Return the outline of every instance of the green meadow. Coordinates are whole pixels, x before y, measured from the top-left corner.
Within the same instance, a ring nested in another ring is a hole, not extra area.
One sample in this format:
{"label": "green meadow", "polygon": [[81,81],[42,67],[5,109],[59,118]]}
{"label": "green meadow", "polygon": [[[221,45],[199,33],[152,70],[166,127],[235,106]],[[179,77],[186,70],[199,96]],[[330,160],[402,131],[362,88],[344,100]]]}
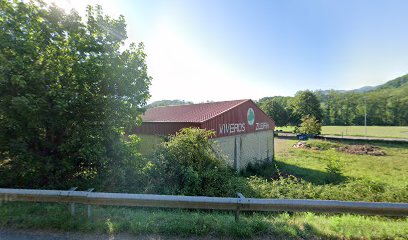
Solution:
{"label": "green meadow", "polygon": [[[367,126],[367,136],[372,137],[395,138],[408,138],[408,126]],[[365,126],[322,126],[322,134],[331,135],[335,135],[342,136],[340,135],[349,136],[365,136]],[[293,132],[295,127],[289,126],[287,127],[277,127],[276,130],[288,131]]]}

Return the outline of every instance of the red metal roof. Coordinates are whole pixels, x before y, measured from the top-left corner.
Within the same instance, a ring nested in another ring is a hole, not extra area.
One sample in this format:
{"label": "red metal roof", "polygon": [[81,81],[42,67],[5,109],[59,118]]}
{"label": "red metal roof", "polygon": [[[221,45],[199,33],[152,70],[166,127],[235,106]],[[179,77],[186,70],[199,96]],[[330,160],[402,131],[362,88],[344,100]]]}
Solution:
{"label": "red metal roof", "polygon": [[190,122],[201,123],[206,121],[235,107],[236,106],[252,100],[246,99],[244,100],[238,100],[218,102],[205,103],[185,105],[159,107],[148,109],[142,117],[143,122]]}

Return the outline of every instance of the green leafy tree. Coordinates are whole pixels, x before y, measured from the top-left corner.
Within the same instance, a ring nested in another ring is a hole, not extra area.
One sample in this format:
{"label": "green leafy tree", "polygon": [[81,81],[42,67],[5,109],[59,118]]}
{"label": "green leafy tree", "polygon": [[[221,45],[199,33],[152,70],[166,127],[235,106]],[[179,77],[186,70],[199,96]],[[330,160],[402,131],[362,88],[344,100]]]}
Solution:
{"label": "green leafy tree", "polygon": [[321,130],[321,126],[322,127],[320,123],[315,117],[307,115],[307,116],[302,117],[301,121],[302,121],[301,125],[300,126],[297,131],[297,132],[307,134],[320,134]]}
{"label": "green leafy tree", "polygon": [[307,116],[307,115],[315,117],[318,121],[322,121],[322,111],[320,107],[320,103],[316,95],[312,92],[308,90],[304,90],[306,91],[301,91],[297,92],[294,98],[293,98],[291,102],[292,112],[293,110],[292,115],[293,121],[297,124],[299,124],[302,117]]}
{"label": "green leafy tree", "polygon": [[261,105],[261,109],[270,117],[274,120],[277,126],[285,126],[289,124],[289,116],[287,111],[282,103],[278,100],[274,98],[267,100],[266,102]]}
{"label": "green leafy tree", "polygon": [[[143,44],[136,45],[131,44],[126,50],[123,46],[127,37],[124,16],[114,19],[103,14],[101,6],[88,7],[85,21],[74,11],[67,14],[54,5],[48,6],[40,2],[24,2],[0,0],[0,135],[1,171],[0,182],[1,186],[26,187],[64,187],[78,185],[100,184],[111,174],[120,174],[117,170],[126,165],[125,157],[132,154],[123,139],[124,132],[138,122],[149,95],[148,90],[151,80],[147,73]],[[116,182],[112,177],[109,182]]]}

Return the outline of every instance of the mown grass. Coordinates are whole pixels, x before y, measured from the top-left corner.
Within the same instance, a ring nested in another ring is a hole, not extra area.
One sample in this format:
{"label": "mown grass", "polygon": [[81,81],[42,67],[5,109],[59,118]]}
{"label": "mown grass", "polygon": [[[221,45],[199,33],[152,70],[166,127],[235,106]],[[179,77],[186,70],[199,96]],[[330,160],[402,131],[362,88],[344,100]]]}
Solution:
{"label": "mown grass", "polygon": [[136,235],[157,234],[167,236],[191,237],[196,236],[204,236],[242,238],[256,237],[279,239],[373,239],[405,239],[408,234],[408,218],[371,217],[346,214],[333,215],[306,213],[297,213],[293,214],[285,213],[242,213],[239,223],[235,222],[233,213],[229,212],[201,211],[171,210],[119,207],[94,207],[92,219],[87,219],[85,206],[78,206],[77,216],[70,216],[67,205],[61,204],[15,203],[8,202],[0,206],[0,227],[5,228],[43,229],[69,231],[89,232],[114,234],[119,233],[130,233]]}
{"label": "mown grass", "polygon": [[[375,137],[394,138],[408,138],[408,126],[367,126],[367,136]],[[357,136],[365,136],[365,126],[322,126],[322,134],[332,135]]]}
{"label": "mown grass", "polygon": [[[367,136],[372,137],[397,138],[408,138],[408,126],[367,126]],[[322,134],[330,135],[349,136],[365,136],[365,126],[322,126]],[[295,127],[289,126],[287,127],[277,127],[276,130],[279,130],[293,132]]]}

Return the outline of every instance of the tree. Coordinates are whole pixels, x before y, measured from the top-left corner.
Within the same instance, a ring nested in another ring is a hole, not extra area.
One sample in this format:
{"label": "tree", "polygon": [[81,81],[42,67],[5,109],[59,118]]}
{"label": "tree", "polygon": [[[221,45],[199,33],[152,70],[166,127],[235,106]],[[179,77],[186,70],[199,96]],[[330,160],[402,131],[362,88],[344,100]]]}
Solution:
{"label": "tree", "polygon": [[213,148],[213,143],[208,139],[216,133],[204,129],[192,128],[185,128],[181,130],[167,142],[163,143],[154,155],[154,167],[150,174],[153,183],[151,192],[155,193],[170,194],[217,196],[234,196],[237,190],[241,191],[247,189],[240,178],[236,176],[231,168],[227,166],[225,161],[219,157]]}
{"label": "tree", "polygon": [[267,100],[266,102],[261,105],[261,109],[270,117],[274,120],[277,126],[285,126],[289,124],[289,116],[287,111],[283,105],[280,101],[274,98]]}
{"label": "tree", "polygon": [[307,116],[307,115],[312,116],[316,118],[316,120],[321,121],[322,119],[322,111],[320,107],[320,103],[315,94],[308,90],[304,90],[306,91],[301,91],[297,92],[295,96],[292,100],[291,102],[292,114],[292,118],[294,123],[299,124],[302,117]]}
{"label": "tree", "polygon": [[322,127],[320,123],[315,117],[307,115],[307,116],[302,117],[301,121],[302,121],[300,126],[297,132],[307,134],[320,134],[321,132],[321,127]]}
{"label": "tree", "polygon": [[0,177],[0,185],[18,187],[63,187],[88,184],[98,182],[109,174],[117,173],[116,169],[125,165],[126,145],[122,137],[124,133],[138,122],[149,95],[148,90],[151,80],[147,73],[143,44],[131,44],[127,50],[123,48],[127,36],[124,16],[114,19],[104,15],[101,6],[88,7],[86,22],[82,21],[81,17],[75,12],[67,14],[54,5],[48,6],[40,2],[14,2],[0,0],[0,154],[0,165],[5,174]]}

